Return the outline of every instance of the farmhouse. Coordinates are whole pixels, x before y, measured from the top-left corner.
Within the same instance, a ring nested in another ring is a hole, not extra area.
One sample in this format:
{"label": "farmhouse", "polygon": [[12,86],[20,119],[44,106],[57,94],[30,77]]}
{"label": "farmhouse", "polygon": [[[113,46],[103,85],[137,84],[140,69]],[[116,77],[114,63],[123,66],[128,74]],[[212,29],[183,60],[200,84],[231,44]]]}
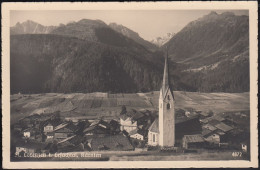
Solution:
{"label": "farmhouse", "polygon": [[63,124],[62,124],[58,126],[54,129],[54,139],[58,140],[59,141],[67,138],[73,135],[74,135],[75,131],[76,133],[77,128],[78,127],[71,123],[65,123]]}
{"label": "farmhouse", "polygon": [[227,132],[233,129],[233,128],[229,126],[224,123],[220,122],[222,123],[220,123],[214,126],[224,132]]}
{"label": "farmhouse", "polygon": [[135,120],[131,117],[125,114],[121,115],[120,116],[120,130],[123,131],[125,130],[126,131],[129,133],[131,131],[137,129],[137,121]]}
{"label": "farmhouse", "polygon": [[200,134],[196,134],[198,135],[184,135],[183,140],[183,148],[188,149],[192,149],[203,148],[204,145],[205,147],[205,141]]}
{"label": "farmhouse", "polygon": [[138,129],[136,129],[130,132],[129,133],[130,138],[141,140],[143,141],[144,139],[144,135],[142,131]]}
{"label": "farmhouse", "polygon": [[89,145],[91,149],[91,150],[95,151],[102,150],[112,150],[114,151],[118,150],[123,151],[134,150],[134,149],[127,137],[121,134],[117,134],[119,135],[112,135],[100,136],[96,137],[91,140]]}
{"label": "farmhouse", "polygon": [[40,153],[42,148],[44,147],[44,144],[42,143],[36,142],[24,141],[20,141],[22,142],[18,142],[16,145],[16,155],[25,156],[22,154],[36,153]]}

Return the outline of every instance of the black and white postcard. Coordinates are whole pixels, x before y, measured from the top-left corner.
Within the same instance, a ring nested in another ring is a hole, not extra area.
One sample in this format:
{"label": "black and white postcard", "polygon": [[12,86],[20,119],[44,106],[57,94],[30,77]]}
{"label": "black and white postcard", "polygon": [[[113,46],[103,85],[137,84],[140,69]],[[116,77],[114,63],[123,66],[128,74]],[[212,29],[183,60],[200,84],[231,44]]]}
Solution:
{"label": "black and white postcard", "polygon": [[258,159],[257,100],[257,66],[258,55],[257,44],[257,2],[222,2],[139,2],[117,3],[113,2],[71,3],[67,2],[45,3],[2,3],[2,80],[3,168],[9,168],[136,168],[215,167],[258,167]]}

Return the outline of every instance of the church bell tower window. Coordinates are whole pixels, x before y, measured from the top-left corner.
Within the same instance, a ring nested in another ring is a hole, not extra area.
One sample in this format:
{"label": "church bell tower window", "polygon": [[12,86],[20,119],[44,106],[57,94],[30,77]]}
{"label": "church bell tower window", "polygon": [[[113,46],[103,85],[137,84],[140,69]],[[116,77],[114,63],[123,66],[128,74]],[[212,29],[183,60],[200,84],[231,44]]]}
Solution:
{"label": "church bell tower window", "polygon": [[167,103],[167,109],[170,109],[171,108],[170,103]]}

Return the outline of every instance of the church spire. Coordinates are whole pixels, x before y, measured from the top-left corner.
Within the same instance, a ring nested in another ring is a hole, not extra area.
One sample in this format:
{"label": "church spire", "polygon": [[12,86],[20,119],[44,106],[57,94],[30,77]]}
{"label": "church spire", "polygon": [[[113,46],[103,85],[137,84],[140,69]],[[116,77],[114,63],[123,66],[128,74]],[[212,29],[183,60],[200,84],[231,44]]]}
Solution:
{"label": "church spire", "polygon": [[169,78],[168,73],[169,75],[168,71],[169,73],[168,66],[168,50],[166,47],[167,53],[167,54],[165,58],[165,65],[164,69],[163,82],[163,87],[168,87],[169,85],[169,80],[168,76]]}
{"label": "church spire", "polygon": [[168,49],[166,46],[166,54],[167,52],[165,59],[164,73],[163,77],[162,90],[162,91],[164,95],[167,89],[168,89],[170,85],[169,80],[169,75],[168,60]]}

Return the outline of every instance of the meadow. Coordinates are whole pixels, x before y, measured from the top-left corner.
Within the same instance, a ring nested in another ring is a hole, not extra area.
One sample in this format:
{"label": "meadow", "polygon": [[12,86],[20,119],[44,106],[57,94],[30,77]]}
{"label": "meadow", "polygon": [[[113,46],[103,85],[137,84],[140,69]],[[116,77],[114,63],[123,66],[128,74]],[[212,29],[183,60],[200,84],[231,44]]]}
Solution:
{"label": "meadow", "polygon": [[[155,113],[158,113],[158,105],[159,91],[152,91],[154,92],[142,93],[125,93],[113,94],[96,92],[98,93],[70,93],[72,94],[56,93],[30,94],[15,94],[11,95],[11,124],[22,118],[34,114],[45,114],[57,112],[60,112],[61,116],[68,117],[80,117],[90,119],[94,119],[99,117],[112,118],[119,116],[123,104],[128,109],[145,110],[149,110]],[[194,92],[174,91],[175,103],[175,108],[187,110],[192,109],[205,112],[212,111],[215,113],[220,113],[232,111],[246,111],[250,110],[249,97],[249,92],[241,93],[204,93]]]}

